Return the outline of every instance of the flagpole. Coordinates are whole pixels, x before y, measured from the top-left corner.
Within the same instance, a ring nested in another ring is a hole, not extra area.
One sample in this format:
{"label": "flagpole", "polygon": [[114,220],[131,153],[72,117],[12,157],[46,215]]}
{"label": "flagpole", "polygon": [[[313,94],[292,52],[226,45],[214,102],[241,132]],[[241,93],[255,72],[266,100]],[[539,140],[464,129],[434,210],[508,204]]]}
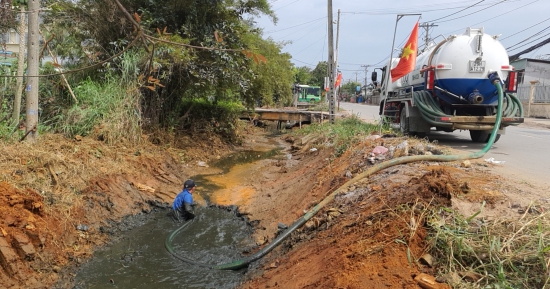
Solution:
{"label": "flagpole", "polygon": [[379,134],[380,136],[381,134],[382,127],[384,120],[384,114],[388,93],[389,79],[391,75],[390,73],[393,59],[393,54],[395,41],[395,37],[398,23],[399,20],[405,16],[420,16],[423,14],[398,14],[396,18],[396,19],[393,38],[391,51],[390,53],[390,57],[389,64],[384,73],[384,82],[386,82],[382,84],[382,89],[384,90],[385,88],[385,95],[383,101],[381,113],[380,117]]}

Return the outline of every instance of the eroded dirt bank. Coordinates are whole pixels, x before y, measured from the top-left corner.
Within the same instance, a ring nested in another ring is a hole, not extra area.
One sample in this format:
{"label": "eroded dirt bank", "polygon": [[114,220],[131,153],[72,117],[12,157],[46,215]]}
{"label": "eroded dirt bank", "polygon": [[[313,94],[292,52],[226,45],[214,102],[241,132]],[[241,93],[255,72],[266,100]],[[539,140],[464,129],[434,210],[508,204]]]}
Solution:
{"label": "eroded dirt bank", "polygon": [[[117,234],[116,223],[129,215],[146,214],[154,208],[171,202],[180,189],[183,179],[212,170],[197,163],[229,154],[233,149],[215,140],[189,141],[185,151],[162,150],[154,145],[136,148],[110,147],[92,140],[67,140],[57,136],[48,136],[41,140],[40,148],[20,144],[0,147],[2,181],[0,185],[0,288],[50,288],[54,285],[69,289],[74,268],[91,256],[94,248],[105,244]],[[269,255],[251,267],[241,288],[420,288],[414,276],[429,276],[433,274],[429,267],[416,261],[426,250],[423,208],[430,206],[461,206],[466,212],[478,210],[482,200],[490,204],[485,212],[515,213],[530,201],[525,193],[508,184],[507,180],[490,174],[490,167],[475,161],[470,167],[462,168],[459,163],[438,164],[420,163],[393,167],[351,186],[332,203]],[[282,136],[280,141],[290,148],[279,160],[264,160],[231,171],[240,182],[225,183],[227,189],[212,198],[220,205],[237,205],[256,227],[255,239],[259,247],[271,241],[282,224],[289,225],[328,194],[371,165],[368,160],[370,151],[378,145],[398,144],[402,139],[364,140],[335,160],[332,147],[323,145],[329,140]],[[242,148],[266,150],[274,147],[260,130],[251,130]]]}

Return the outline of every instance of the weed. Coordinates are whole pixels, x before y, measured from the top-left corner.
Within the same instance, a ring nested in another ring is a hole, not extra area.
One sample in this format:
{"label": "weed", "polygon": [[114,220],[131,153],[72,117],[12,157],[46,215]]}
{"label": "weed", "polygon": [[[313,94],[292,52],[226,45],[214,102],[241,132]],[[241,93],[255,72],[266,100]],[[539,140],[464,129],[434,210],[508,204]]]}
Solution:
{"label": "weed", "polygon": [[350,116],[352,117],[336,120],[334,124],[327,122],[319,124],[318,122],[305,127],[301,130],[297,130],[296,133],[300,135],[314,134],[324,136],[326,145],[335,147],[335,155],[338,156],[342,155],[345,151],[357,142],[372,134],[377,134],[379,129],[378,125],[363,122],[362,120],[355,116]]}
{"label": "weed", "polygon": [[429,223],[432,229],[430,241],[431,245],[430,251],[439,261],[439,271],[443,273],[456,272],[461,276],[472,275],[479,277],[472,283],[452,284],[457,288],[512,288],[544,288],[549,285],[550,241],[548,236],[550,229],[550,219],[547,212],[541,212],[531,205],[524,215],[516,219],[511,218],[490,220],[476,219],[475,215],[469,218],[465,218],[456,212],[446,210],[434,215]]}

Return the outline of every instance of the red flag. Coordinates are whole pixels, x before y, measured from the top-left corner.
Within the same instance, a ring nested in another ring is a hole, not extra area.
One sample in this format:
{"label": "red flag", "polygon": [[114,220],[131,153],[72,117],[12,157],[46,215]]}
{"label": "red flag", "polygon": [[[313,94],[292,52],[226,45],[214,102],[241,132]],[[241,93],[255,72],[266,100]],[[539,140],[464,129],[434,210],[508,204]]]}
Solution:
{"label": "red flag", "polygon": [[415,67],[418,48],[418,21],[415,25],[409,38],[403,49],[399,62],[397,66],[391,70],[391,74],[392,82],[394,82],[405,75],[414,70],[414,65]]}
{"label": "red flag", "polygon": [[339,73],[336,80],[335,85],[335,89],[337,86],[338,88],[340,84],[342,79],[342,75],[343,74]]}

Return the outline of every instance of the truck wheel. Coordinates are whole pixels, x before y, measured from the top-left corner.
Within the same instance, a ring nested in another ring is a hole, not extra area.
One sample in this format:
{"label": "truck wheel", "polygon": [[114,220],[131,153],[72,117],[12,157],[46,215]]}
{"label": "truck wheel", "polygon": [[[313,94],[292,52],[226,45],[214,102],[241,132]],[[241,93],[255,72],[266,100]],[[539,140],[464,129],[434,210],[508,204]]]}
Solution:
{"label": "truck wheel", "polygon": [[[489,140],[491,133],[491,131],[490,131],[470,130],[470,136],[472,141],[474,142],[483,143],[487,143]],[[499,139],[501,135],[499,134],[497,134],[494,142],[495,144]]]}
{"label": "truck wheel", "polygon": [[400,130],[403,135],[409,135],[409,120],[406,116],[406,112],[405,107],[403,107],[400,112]]}

